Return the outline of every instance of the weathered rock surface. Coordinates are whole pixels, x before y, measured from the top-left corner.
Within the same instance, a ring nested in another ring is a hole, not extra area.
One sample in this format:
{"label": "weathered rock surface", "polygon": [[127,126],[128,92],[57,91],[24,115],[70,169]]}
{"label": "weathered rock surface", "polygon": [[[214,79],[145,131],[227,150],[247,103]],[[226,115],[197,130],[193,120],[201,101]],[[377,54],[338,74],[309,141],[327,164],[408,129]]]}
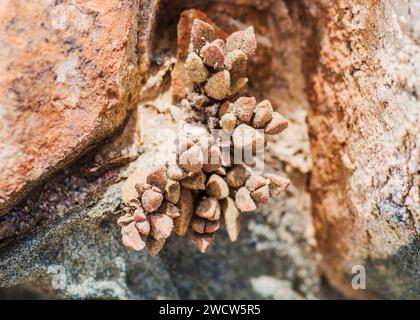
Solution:
{"label": "weathered rock surface", "polygon": [[[75,171],[69,170],[58,187],[45,186],[42,197],[26,201],[0,220],[0,286],[9,287],[4,294],[21,292],[21,286],[35,288],[47,297],[86,298],[167,298],[240,299],[261,298],[290,299],[338,297],[333,290],[325,292],[321,274],[347,297],[418,298],[420,294],[418,278],[419,262],[419,207],[418,190],[419,120],[418,85],[419,69],[418,14],[413,4],[407,1],[341,1],[265,1],[241,0],[235,3],[163,0],[155,31],[147,24],[139,38],[139,44],[147,44],[151,38],[155,41],[153,51],[146,46],[138,51],[142,58],[151,55],[159,70],[151,85],[144,85],[142,89],[161,84],[171,65],[163,62],[161,52],[175,51],[177,41],[175,31],[181,10],[191,7],[202,9],[229,33],[253,24],[257,36],[258,48],[250,70],[249,95],[269,99],[275,109],[288,119],[289,126],[280,139],[269,138],[265,171],[287,176],[292,181],[289,189],[276,200],[272,200],[254,216],[240,216],[242,229],[236,242],[230,243],[223,226],[206,256],[197,253],[189,238],[171,237],[158,257],[150,257],[145,253],[128,253],[122,245],[116,221],[121,213],[121,180],[129,177],[134,189],[135,177],[168,157],[175,151],[173,135],[180,110],[172,104],[172,96],[180,98],[181,89],[189,85],[182,80],[172,83],[173,92],[164,94],[133,111],[122,135],[89,156],[95,159],[110,154],[123,154],[143,143],[141,156],[126,168],[111,170],[92,180],[79,178]],[[351,286],[353,265],[362,265],[366,268],[367,290],[354,290]],[[155,2],[141,1],[139,21],[153,15]],[[63,266],[67,276],[64,287],[57,289],[54,272]],[[108,120],[117,114],[123,118],[125,111],[116,106],[119,111],[106,118],[111,130],[117,123]],[[139,71],[148,69],[148,58],[140,59]],[[42,212],[43,222],[25,223]],[[53,123],[51,127],[68,125],[73,118],[67,118],[67,122]],[[21,114],[33,116],[33,110],[20,110]],[[182,74],[182,65],[177,65],[174,73]],[[133,8],[122,4],[118,10]],[[134,136],[127,140],[123,136],[128,133]],[[4,239],[16,234],[22,237]],[[80,144],[79,151],[89,144]],[[67,114],[76,109],[65,109]],[[314,160],[312,172],[311,153]]]}
{"label": "weathered rock surface", "polygon": [[[311,190],[318,247],[322,255],[321,268],[333,285],[350,297],[411,298],[420,298],[420,195],[419,191],[420,139],[420,102],[418,96],[420,88],[420,35],[419,22],[420,14],[418,3],[410,1],[361,1],[357,5],[352,1],[343,0],[335,3],[326,1],[307,1],[309,20],[319,36],[307,56],[307,74],[310,81],[310,95],[312,107],[308,118],[310,131],[313,163]],[[355,290],[351,287],[352,269],[356,265],[365,266],[367,290]]]}
{"label": "weathered rock surface", "polygon": [[129,109],[135,107],[139,100],[139,83],[148,67],[148,52],[150,29],[153,24],[156,0],[95,1],[43,1],[29,2],[19,1],[3,1],[0,7],[0,107],[0,213],[4,213],[42,180],[67,164],[90,146],[113,133],[122,123]]}

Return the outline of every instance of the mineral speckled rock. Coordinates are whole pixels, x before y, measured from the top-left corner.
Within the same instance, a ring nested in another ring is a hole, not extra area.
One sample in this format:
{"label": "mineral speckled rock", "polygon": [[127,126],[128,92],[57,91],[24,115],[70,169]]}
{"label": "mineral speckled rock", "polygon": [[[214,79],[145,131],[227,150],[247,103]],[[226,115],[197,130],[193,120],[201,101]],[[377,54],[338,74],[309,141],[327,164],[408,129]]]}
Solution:
{"label": "mineral speckled rock", "polygon": [[[152,23],[156,12],[140,6],[138,1],[117,1],[77,1],[77,4],[53,1],[24,3],[20,1],[1,2],[0,13],[2,19],[0,25],[0,37],[2,45],[0,49],[0,69],[2,76],[0,88],[0,103],[2,105],[0,135],[0,214],[4,213],[47,177],[72,161],[90,146],[113,133],[123,122],[128,110],[134,108],[139,100],[139,84],[148,69],[149,59],[146,55],[139,58],[136,52],[147,52],[149,41],[137,42]],[[138,64],[142,60],[142,69]]]}

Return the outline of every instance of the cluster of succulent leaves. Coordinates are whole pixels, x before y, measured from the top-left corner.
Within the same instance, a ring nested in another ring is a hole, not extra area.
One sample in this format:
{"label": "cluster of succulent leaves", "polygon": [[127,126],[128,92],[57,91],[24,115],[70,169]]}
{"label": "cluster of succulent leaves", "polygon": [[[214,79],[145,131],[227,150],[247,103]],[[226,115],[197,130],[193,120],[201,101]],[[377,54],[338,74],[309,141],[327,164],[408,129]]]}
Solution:
{"label": "cluster of succulent leaves", "polygon": [[[224,40],[216,38],[215,30],[211,25],[196,18],[192,26],[188,56],[185,62],[185,68],[190,80],[194,83],[194,90],[188,93],[180,103],[185,112],[184,126],[177,139],[176,157],[172,161],[156,166],[147,176],[146,181],[139,181],[136,185],[138,196],[125,204],[124,215],[117,221],[122,228],[122,243],[130,250],[139,251],[146,247],[151,255],[157,254],[173,231],[180,236],[186,236],[191,229],[191,240],[202,254],[207,251],[222,223],[231,241],[235,241],[240,233],[240,214],[255,211],[259,206],[268,202],[269,197],[277,195],[286,189],[290,180],[274,174],[259,175],[254,173],[252,164],[234,162],[231,156],[234,150],[247,151],[255,154],[258,146],[265,146],[265,135],[278,134],[287,127],[287,121],[278,113],[274,111],[270,102],[266,99],[258,103],[254,97],[239,96],[249,80],[245,77],[248,63],[256,51],[257,41],[252,27],[233,33]],[[218,128],[221,134],[215,137],[212,132]]]}

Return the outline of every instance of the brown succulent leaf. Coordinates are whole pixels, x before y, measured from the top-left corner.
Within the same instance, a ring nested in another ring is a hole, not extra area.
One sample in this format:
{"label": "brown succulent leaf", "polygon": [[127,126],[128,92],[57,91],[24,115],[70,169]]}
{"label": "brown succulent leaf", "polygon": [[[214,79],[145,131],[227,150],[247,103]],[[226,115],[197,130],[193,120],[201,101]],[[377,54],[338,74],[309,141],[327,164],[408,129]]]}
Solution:
{"label": "brown succulent leaf", "polygon": [[234,77],[238,76],[242,76],[245,74],[247,65],[247,57],[245,53],[243,51],[239,50],[235,50],[230,52],[226,55],[225,61],[224,59],[225,66],[230,72],[233,78]]}
{"label": "brown succulent leaf", "polygon": [[203,59],[204,64],[215,69],[220,69],[223,67],[225,59],[225,54],[224,56],[223,48],[220,43],[221,42],[217,40],[213,42],[205,44],[200,51],[200,54]]}
{"label": "brown succulent leaf", "polygon": [[170,202],[174,204],[175,204],[179,201],[180,193],[180,183],[176,181],[169,179],[168,178],[166,186],[164,198]]}
{"label": "brown succulent leaf", "polygon": [[176,218],[180,216],[180,212],[179,208],[172,203],[165,200],[159,208],[157,212],[161,214],[165,214],[172,218],[172,219]]}
{"label": "brown succulent leaf", "polygon": [[133,217],[136,222],[140,222],[145,220],[147,219],[146,214],[145,214],[143,209],[141,208],[137,208],[139,209],[134,210],[133,215]]}
{"label": "brown succulent leaf", "polygon": [[213,198],[209,197],[211,198],[205,198],[201,199],[197,206],[195,213],[198,216],[206,219],[212,221],[219,220],[221,211],[220,210],[220,205],[217,199]]}
{"label": "brown succulent leaf", "polygon": [[188,174],[186,178],[180,181],[180,183],[183,188],[195,190],[205,190],[205,182],[206,178],[205,174],[201,171],[197,171],[199,172],[193,172],[189,174]]}
{"label": "brown succulent leaf", "polygon": [[264,100],[257,104],[257,105],[255,109],[255,114],[252,122],[252,126],[257,129],[262,128],[272,119],[273,108],[269,100]]}
{"label": "brown succulent leaf", "polygon": [[130,223],[134,221],[134,219],[133,215],[129,214],[126,214],[122,216],[117,220],[117,224],[122,227],[129,225]]}
{"label": "brown succulent leaf", "polygon": [[192,220],[191,223],[191,227],[194,232],[201,234],[205,233],[206,225],[206,219],[199,217],[195,216]]}
{"label": "brown succulent leaf", "polygon": [[240,231],[240,212],[236,206],[235,202],[232,198],[228,197],[221,201],[221,208],[223,213],[225,226],[230,241],[236,241],[239,235]]}
{"label": "brown succulent leaf", "polygon": [[207,195],[208,195],[215,198],[219,200],[222,199],[226,198],[229,194],[229,188],[225,180],[220,176],[216,174],[212,174],[208,180],[205,187]]}
{"label": "brown succulent leaf", "polygon": [[227,171],[225,178],[225,180],[230,188],[239,188],[246,184],[247,177],[247,173],[246,169],[243,165],[239,164],[238,164],[236,165],[235,165]]}
{"label": "brown succulent leaf", "polygon": [[209,24],[199,19],[194,19],[191,31],[191,41],[193,48],[193,50],[197,52],[198,53],[205,44],[206,42],[210,42],[214,40],[215,36],[215,31],[213,27]]}
{"label": "brown succulent leaf", "polygon": [[181,188],[181,192],[180,199],[177,205],[180,211],[180,216],[174,220],[174,229],[175,233],[179,236],[185,236],[186,233],[190,224],[193,213],[194,200],[191,190],[183,188]]}
{"label": "brown succulent leaf", "polygon": [[151,226],[150,228],[150,224],[147,220],[143,220],[145,221],[137,222],[136,221],[135,226],[139,233],[144,236],[148,236],[150,232]]}
{"label": "brown succulent leaf", "polygon": [[123,226],[121,231],[123,244],[128,250],[133,251],[138,251],[142,250],[145,246],[145,244],[138,231],[136,227],[135,226],[135,222],[132,222],[126,226]]}
{"label": "brown succulent leaf", "polygon": [[264,143],[265,139],[263,135],[255,129],[244,123],[236,127],[233,133],[232,138],[234,146],[238,149],[251,150],[259,150],[264,147]]}
{"label": "brown succulent leaf", "polygon": [[167,169],[165,165],[160,165],[156,167],[152,170],[152,171],[147,177],[147,183],[154,186],[158,187],[161,190],[165,190],[165,189],[167,182]]}
{"label": "brown succulent leaf", "polygon": [[172,232],[173,228],[174,228],[173,219],[166,215],[165,214],[153,213],[148,216],[150,225],[151,227],[150,234],[154,239],[158,240],[162,240],[168,238]]}
{"label": "brown succulent leaf", "polygon": [[265,185],[261,187],[252,192],[251,193],[252,198],[254,199],[256,203],[261,204],[265,204],[268,202],[270,194],[270,189],[268,185]]}
{"label": "brown succulent leaf", "polygon": [[216,73],[209,78],[204,88],[208,96],[212,98],[217,100],[221,100],[225,98],[229,95],[230,90],[230,86],[231,80],[229,72],[227,70],[223,70]]}
{"label": "brown succulent leaf", "polygon": [[240,187],[236,193],[235,199],[235,203],[238,209],[242,212],[251,212],[257,209],[257,207],[255,203],[250,194],[250,191],[245,187]]}
{"label": "brown succulent leaf", "polygon": [[288,123],[286,119],[280,114],[276,112],[273,112],[271,121],[267,124],[264,130],[265,133],[271,135],[278,134],[280,133],[288,127]]}
{"label": "brown succulent leaf", "polygon": [[248,78],[246,77],[240,77],[232,80],[231,83],[230,89],[229,96],[235,96],[238,94],[242,93],[246,88],[248,82]]}
{"label": "brown succulent leaf", "polygon": [[153,186],[147,183],[138,183],[136,184],[135,185],[135,189],[137,190],[139,197],[140,199],[142,195],[146,190],[148,190],[152,188],[152,187]]}
{"label": "brown succulent leaf", "polygon": [[149,254],[149,255],[154,256],[155,256],[160,252],[164,245],[167,239],[157,240],[153,238],[149,237],[147,238],[146,239],[146,247]]}
{"label": "brown succulent leaf", "polygon": [[236,116],[238,120],[244,123],[250,123],[250,122],[255,110],[256,101],[254,97],[240,97],[234,102],[233,107],[233,111]]}
{"label": "brown succulent leaf", "polygon": [[265,174],[265,176],[270,182],[269,186],[270,190],[270,195],[272,196],[276,196],[278,195],[285,190],[286,190],[290,183],[290,180],[281,176],[274,174],[269,173]]}
{"label": "brown succulent leaf", "polygon": [[219,230],[220,226],[220,224],[219,220],[215,220],[217,221],[206,221],[205,224],[205,233],[214,233]]}
{"label": "brown succulent leaf", "polygon": [[237,117],[232,112],[228,112],[222,116],[220,123],[222,129],[229,133],[233,133],[233,132],[236,127],[237,121]]}
{"label": "brown succulent leaf", "polygon": [[207,172],[212,172],[218,169],[222,166],[221,156],[221,152],[219,147],[217,146],[211,146],[206,160],[204,165],[203,166],[203,170]]}
{"label": "brown succulent leaf", "polygon": [[179,166],[187,172],[196,172],[201,170],[203,166],[204,160],[202,151],[200,147],[196,145],[195,145],[190,148],[181,154],[179,158]]}
{"label": "brown succulent leaf", "polygon": [[194,233],[191,239],[194,244],[195,244],[199,251],[199,252],[203,253],[207,252],[207,251],[209,247],[212,243],[214,238],[213,234],[200,234]]}
{"label": "brown succulent leaf", "polygon": [[187,175],[178,165],[175,160],[170,162],[168,162],[167,167],[167,174],[169,179],[178,181],[185,178]]}
{"label": "brown succulent leaf", "polygon": [[255,174],[251,174],[251,176],[247,179],[246,183],[246,187],[251,191],[254,191],[266,185],[268,185],[269,181],[268,181],[263,177]]}
{"label": "brown succulent leaf", "polygon": [[241,49],[242,43],[243,45],[244,31],[237,31],[228,36],[226,40],[226,45],[225,47],[227,52],[231,52],[232,51]]}
{"label": "brown succulent leaf", "polygon": [[225,114],[232,111],[233,109],[233,104],[228,101],[225,101],[220,107],[218,113],[219,118],[220,118]]}
{"label": "brown succulent leaf", "polygon": [[207,68],[202,60],[199,55],[194,52],[190,52],[188,55],[185,65],[188,75],[191,81],[197,83],[201,83],[207,80],[208,76],[209,76],[209,72]]}
{"label": "brown succulent leaf", "polygon": [[132,208],[135,209],[141,208],[141,204],[139,200],[137,199],[130,199],[127,204]]}
{"label": "brown succulent leaf", "polygon": [[240,48],[247,56],[249,60],[255,53],[257,48],[257,43],[253,27],[248,27],[245,31],[244,29],[243,37],[243,41],[241,46]]}
{"label": "brown succulent leaf", "polygon": [[163,197],[162,193],[150,189],[145,191],[142,195],[141,200],[144,210],[150,213],[156,211],[160,206],[163,200]]}

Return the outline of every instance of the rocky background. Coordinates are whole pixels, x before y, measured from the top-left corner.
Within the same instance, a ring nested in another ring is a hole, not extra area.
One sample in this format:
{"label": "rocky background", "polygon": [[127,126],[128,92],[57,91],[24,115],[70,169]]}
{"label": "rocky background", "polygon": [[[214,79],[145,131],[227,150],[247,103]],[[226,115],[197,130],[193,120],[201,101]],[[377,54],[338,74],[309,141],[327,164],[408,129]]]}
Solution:
{"label": "rocky background", "polygon": [[[20,0],[1,2],[0,14],[0,180],[0,298],[164,298],[242,299],[420,298],[420,211],[419,186],[420,105],[418,99],[420,68],[420,6],[418,1],[322,1],[252,1],[248,0],[204,1],[135,0],[113,1],[37,1],[30,3]],[[191,7],[202,10],[228,33],[253,24],[257,35],[258,49],[250,71],[249,93],[258,99],[267,98],[289,121],[289,128],[279,137],[269,142],[265,169],[287,175],[293,182],[285,194],[271,201],[257,213],[242,216],[242,230],[238,241],[230,244],[224,231],[219,233],[206,256],[198,253],[188,238],[171,237],[158,257],[149,257],[146,252],[130,253],[122,246],[116,221],[121,213],[121,187],[127,177],[141,164],[156,162],[164,156],[168,141],[165,137],[175,129],[180,110],[172,104],[169,85],[177,47],[176,30],[180,12]],[[352,269],[356,264],[366,267],[366,291],[351,288]]]}

